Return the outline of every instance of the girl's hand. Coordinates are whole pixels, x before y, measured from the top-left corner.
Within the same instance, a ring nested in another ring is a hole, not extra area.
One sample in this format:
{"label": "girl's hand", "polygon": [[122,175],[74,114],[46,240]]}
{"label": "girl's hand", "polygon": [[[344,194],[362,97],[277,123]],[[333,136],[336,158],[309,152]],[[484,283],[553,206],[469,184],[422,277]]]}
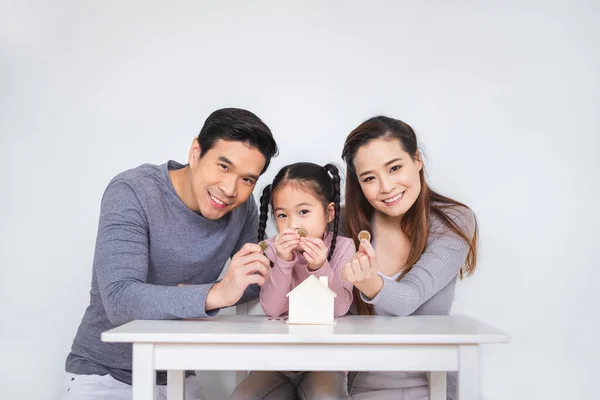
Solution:
{"label": "girl's hand", "polygon": [[304,252],[302,253],[304,257],[308,263],[308,268],[311,270],[317,270],[323,266],[327,260],[327,257],[329,250],[322,240],[318,238],[312,238],[309,237],[305,238],[300,238],[300,247]]}
{"label": "girl's hand", "polygon": [[359,247],[359,251],[353,256],[352,260],[345,265],[342,271],[342,278],[350,282],[368,297],[373,298],[380,291],[383,284],[383,279],[378,274],[377,258],[375,250],[367,240],[363,239]]}
{"label": "girl's hand", "polygon": [[274,242],[274,246],[276,251],[277,256],[282,260],[287,261],[291,261],[293,258],[293,251],[297,248],[300,243],[300,238],[294,229],[288,228],[281,231],[277,236]]}

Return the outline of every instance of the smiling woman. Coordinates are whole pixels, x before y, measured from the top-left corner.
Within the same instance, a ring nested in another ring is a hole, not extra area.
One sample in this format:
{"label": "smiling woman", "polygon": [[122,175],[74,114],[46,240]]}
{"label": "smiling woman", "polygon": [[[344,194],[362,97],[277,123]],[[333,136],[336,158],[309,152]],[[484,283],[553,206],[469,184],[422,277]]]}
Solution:
{"label": "smiling woman", "polygon": [[[432,191],[426,182],[422,158],[413,129],[404,122],[389,117],[379,116],[366,121],[347,136],[342,155],[347,165],[345,221],[346,234],[356,241],[358,252],[344,267],[342,276],[354,285],[354,295],[357,313],[400,316],[413,315],[447,315],[452,305],[457,277],[474,272],[476,260],[477,226],[475,216],[467,206]],[[350,376],[352,399],[386,399],[394,396],[406,399],[419,399],[427,395],[427,378],[423,372],[396,373],[392,372],[362,372]],[[448,398],[453,399],[456,392],[456,375],[448,374]],[[372,233],[371,242],[360,234],[364,231]]]}

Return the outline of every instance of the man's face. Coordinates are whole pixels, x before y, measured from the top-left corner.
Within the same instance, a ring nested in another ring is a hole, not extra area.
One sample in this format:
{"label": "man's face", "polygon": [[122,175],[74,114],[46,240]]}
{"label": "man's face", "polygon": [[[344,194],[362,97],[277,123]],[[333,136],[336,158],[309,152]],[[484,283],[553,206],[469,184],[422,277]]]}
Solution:
{"label": "man's face", "polygon": [[207,219],[217,220],[246,201],[251,195],[265,164],[266,160],[259,150],[243,142],[218,140],[211,149],[206,152],[200,158],[200,148],[196,140],[192,146],[189,158],[191,190],[197,206],[193,208]]}

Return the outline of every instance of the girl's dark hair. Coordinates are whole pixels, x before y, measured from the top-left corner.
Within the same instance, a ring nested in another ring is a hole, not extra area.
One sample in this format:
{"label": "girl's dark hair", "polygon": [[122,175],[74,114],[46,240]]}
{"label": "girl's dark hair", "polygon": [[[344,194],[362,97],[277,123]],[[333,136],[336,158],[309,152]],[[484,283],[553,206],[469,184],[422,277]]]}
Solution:
{"label": "girl's dark hair", "polygon": [[302,162],[289,165],[282,168],[275,177],[272,183],[266,186],[263,190],[260,200],[260,212],[258,238],[259,242],[264,239],[269,210],[270,205],[272,208],[273,195],[278,189],[290,182],[312,192],[319,199],[320,199],[325,210],[332,201],[334,204],[335,212],[333,224],[333,236],[327,259],[330,261],[336,245],[339,227],[341,193],[340,186],[340,177],[338,168],[333,164],[329,164],[322,166],[312,163],[308,163]]}
{"label": "girl's dark hair", "polygon": [[[395,140],[399,141],[404,151],[408,153],[414,160],[420,157],[415,132],[409,125],[399,120],[383,116],[378,116],[365,121],[350,133],[345,142],[342,155],[347,167],[345,198],[346,231],[347,235],[353,238],[358,248],[357,234],[362,230],[371,230],[371,221],[375,211],[362,192],[354,165],[354,158],[359,148],[376,139]],[[456,214],[456,206],[468,208],[464,204],[437,193],[430,188],[425,179],[425,167],[419,173],[420,177],[421,189],[420,193],[412,207],[408,210],[402,219],[401,224],[402,231],[407,235],[411,245],[407,262],[402,271],[398,280],[407,273],[422,255],[425,250],[429,233],[429,226],[431,214],[435,215],[448,229],[457,234],[470,245],[465,264],[460,272],[460,278],[463,274],[470,275],[475,271],[477,255],[477,225],[475,220],[474,233],[472,237],[451,218]],[[363,302],[356,286],[354,292],[358,310],[360,314],[374,314],[373,306]]]}

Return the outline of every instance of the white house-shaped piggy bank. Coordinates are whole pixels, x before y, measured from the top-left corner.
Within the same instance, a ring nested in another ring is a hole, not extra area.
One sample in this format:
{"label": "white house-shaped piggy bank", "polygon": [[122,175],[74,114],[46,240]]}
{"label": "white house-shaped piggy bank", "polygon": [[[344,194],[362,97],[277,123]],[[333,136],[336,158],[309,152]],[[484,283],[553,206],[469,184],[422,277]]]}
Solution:
{"label": "white house-shaped piggy bank", "polygon": [[287,294],[289,301],[288,324],[335,324],[334,317],[334,301],[336,297],[336,293],[328,287],[328,278],[324,276],[318,278],[312,275]]}

